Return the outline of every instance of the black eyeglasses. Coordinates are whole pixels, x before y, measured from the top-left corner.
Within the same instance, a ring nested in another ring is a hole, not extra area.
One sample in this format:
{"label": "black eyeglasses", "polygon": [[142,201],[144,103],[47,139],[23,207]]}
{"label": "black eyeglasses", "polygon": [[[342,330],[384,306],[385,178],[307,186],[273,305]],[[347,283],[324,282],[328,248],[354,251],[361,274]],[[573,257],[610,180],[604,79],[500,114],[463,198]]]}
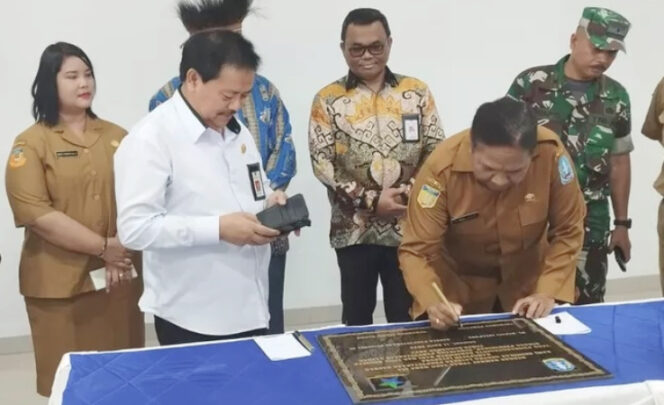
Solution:
{"label": "black eyeglasses", "polygon": [[383,54],[385,50],[385,43],[376,42],[369,45],[368,46],[354,45],[347,49],[349,53],[352,57],[362,57],[367,50],[371,55],[378,56]]}

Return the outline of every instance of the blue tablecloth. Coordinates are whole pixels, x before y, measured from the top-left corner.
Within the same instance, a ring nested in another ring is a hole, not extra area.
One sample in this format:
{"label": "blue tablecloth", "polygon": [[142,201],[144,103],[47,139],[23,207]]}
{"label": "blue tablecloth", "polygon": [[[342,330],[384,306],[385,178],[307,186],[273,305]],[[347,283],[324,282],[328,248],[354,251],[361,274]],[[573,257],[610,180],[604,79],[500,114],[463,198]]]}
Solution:
{"label": "blue tablecloth", "polygon": [[[74,354],[70,355],[71,370],[62,399],[65,405],[87,405],[202,404],[296,404],[335,405],[352,403],[317,342],[317,335],[375,329],[376,327],[360,328],[335,328],[303,333],[316,347],[311,357],[275,362],[270,361],[252,340],[138,351]],[[564,341],[612,373],[613,377],[609,379],[500,390],[426,398],[390,401],[394,404],[443,404],[473,399],[584,387],[633,383],[649,380],[664,380],[664,346],[663,341],[664,301],[563,308],[592,329],[591,334],[563,336]]]}

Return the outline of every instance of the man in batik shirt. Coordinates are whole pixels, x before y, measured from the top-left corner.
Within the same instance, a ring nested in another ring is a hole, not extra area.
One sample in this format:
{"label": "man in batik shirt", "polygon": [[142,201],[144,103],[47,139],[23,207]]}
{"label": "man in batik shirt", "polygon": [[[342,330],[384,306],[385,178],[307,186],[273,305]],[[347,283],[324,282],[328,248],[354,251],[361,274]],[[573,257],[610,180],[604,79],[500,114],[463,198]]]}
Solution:
{"label": "man in batik shirt", "polygon": [[405,212],[412,182],[417,170],[444,135],[433,98],[426,84],[414,78],[392,73],[386,66],[392,42],[389,26],[384,15],[376,9],[355,9],[348,14],[342,26],[341,48],[349,68],[348,75],[318,91],[313,102],[309,131],[309,147],[315,175],[327,188],[332,210],[330,241],[336,252],[341,275],[342,321],[348,325],[371,324],[376,301],[377,280],[381,279],[386,317],[389,322],[408,321],[411,298],[405,287],[398,262],[397,249],[402,237],[401,219]]}

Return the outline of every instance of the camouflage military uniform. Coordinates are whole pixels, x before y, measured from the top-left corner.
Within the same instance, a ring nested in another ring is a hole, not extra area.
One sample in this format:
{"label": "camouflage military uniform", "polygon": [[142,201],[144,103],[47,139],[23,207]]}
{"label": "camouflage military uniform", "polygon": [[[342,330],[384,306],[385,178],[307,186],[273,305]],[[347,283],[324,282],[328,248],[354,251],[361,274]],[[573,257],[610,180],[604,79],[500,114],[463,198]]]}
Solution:
{"label": "camouflage military uniform", "polygon": [[[560,137],[574,161],[580,185],[583,191],[587,206],[584,246],[577,267],[577,287],[580,293],[577,303],[601,302],[604,298],[607,268],[607,249],[610,233],[609,197],[610,193],[610,158],[612,154],[630,153],[633,148],[630,135],[631,125],[630,102],[626,90],[616,81],[605,75],[587,84],[584,92],[575,94],[568,78],[564,75],[564,66],[568,59],[569,54],[554,65],[535,67],[527,70],[517,76],[509,90],[508,95],[529,104],[537,117],[538,123],[556,132]],[[587,18],[587,8],[579,25],[585,27],[593,44],[600,49],[623,49],[623,42],[604,37],[594,38],[593,33],[599,31],[592,17],[598,18],[596,13]],[[609,10],[589,8],[603,12]],[[602,12],[599,17],[608,18]],[[619,28],[626,26],[622,22]]]}

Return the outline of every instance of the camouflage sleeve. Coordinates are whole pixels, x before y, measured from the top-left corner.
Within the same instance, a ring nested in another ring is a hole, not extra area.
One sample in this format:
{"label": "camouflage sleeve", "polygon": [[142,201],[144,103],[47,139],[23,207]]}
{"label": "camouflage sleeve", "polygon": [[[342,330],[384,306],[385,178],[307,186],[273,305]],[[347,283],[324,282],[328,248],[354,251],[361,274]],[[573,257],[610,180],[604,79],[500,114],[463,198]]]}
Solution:
{"label": "camouflage sleeve", "polygon": [[664,139],[664,77],[657,86],[652,96],[651,102],[641,131],[645,136],[651,139],[662,142]]}
{"label": "camouflage sleeve", "polygon": [[634,146],[630,135],[631,131],[631,107],[628,92],[622,87],[618,93],[618,101],[615,108],[616,112],[614,124],[614,130],[615,138],[611,153],[614,155],[628,153],[634,150]]}
{"label": "camouflage sleeve", "polygon": [[631,106],[629,96],[627,92],[624,88],[621,88],[618,93],[618,101],[615,107],[616,112],[615,116],[614,127],[615,138],[621,138],[631,134]]}
{"label": "camouflage sleeve", "polygon": [[611,152],[612,155],[616,155],[628,153],[632,152],[634,150],[634,146],[631,135],[627,134],[629,135],[618,138],[615,138]]}
{"label": "camouflage sleeve", "polygon": [[354,208],[373,211],[378,201],[380,190],[367,188],[358,183],[355,179],[340,166],[335,163],[337,154],[334,127],[325,102],[320,96],[316,95],[312,106],[308,134],[309,148],[314,174],[327,188],[331,190],[340,198],[341,202],[350,205]]}
{"label": "camouflage sleeve", "polygon": [[507,96],[515,100],[524,101],[524,97],[528,86],[527,76],[525,72],[518,75],[514,80],[508,90]]}

